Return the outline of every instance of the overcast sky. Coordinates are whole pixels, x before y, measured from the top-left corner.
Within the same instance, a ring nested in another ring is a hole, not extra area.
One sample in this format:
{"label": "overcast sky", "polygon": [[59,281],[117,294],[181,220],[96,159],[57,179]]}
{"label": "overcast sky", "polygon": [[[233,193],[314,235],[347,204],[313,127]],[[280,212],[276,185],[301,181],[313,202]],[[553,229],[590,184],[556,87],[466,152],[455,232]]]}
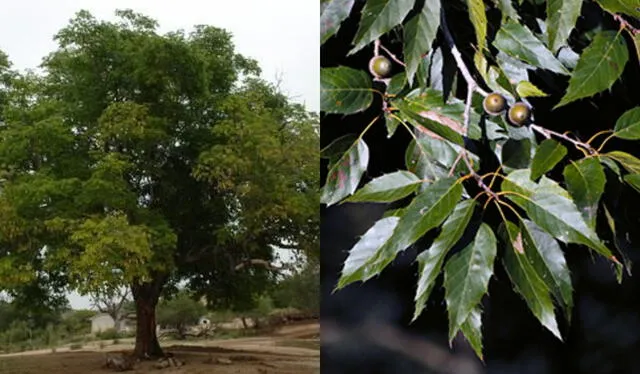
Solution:
{"label": "overcast sky", "polygon": [[[57,47],[51,37],[60,29],[81,9],[89,10],[96,18],[109,20],[114,19],[114,10],[129,8],[153,18],[159,22],[161,33],[178,29],[188,30],[195,24],[207,24],[226,29],[233,34],[237,51],[258,61],[263,71],[263,78],[272,81],[281,76],[283,90],[296,101],[306,104],[308,110],[319,111],[319,2],[315,0],[235,0],[191,0],[169,1],[145,0],[21,0],[3,2],[0,18],[0,49],[8,54],[15,67],[21,69],[36,68],[43,57]],[[74,294],[70,299],[74,308],[88,307],[88,301]]]}

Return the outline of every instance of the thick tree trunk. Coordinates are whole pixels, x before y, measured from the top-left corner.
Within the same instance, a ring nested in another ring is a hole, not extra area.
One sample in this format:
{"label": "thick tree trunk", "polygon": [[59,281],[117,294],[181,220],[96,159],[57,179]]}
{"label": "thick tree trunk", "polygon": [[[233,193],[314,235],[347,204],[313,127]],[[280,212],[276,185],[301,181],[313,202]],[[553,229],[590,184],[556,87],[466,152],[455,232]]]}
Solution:
{"label": "thick tree trunk", "polygon": [[159,344],[156,331],[156,317],[155,312],[159,297],[166,280],[166,276],[156,276],[152,282],[133,285],[132,292],[136,308],[136,339],[134,353],[135,356],[141,359],[146,359],[159,357],[163,357],[164,354]]}

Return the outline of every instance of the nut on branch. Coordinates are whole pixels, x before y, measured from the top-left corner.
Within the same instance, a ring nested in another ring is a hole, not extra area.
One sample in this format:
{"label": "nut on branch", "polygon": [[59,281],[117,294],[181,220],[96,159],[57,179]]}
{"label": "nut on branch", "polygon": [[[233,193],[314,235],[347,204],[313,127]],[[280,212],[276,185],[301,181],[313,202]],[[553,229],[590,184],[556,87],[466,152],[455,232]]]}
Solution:
{"label": "nut on branch", "polygon": [[505,111],[507,105],[505,98],[501,94],[497,93],[491,93],[484,98],[483,103],[483,108],[487,114],[494,116],[499,115]]}
{"label": "nut on branch", "polygon": [[508,114],[508,118],[511,123],[515,126],[519,127],[528,124],[530,120],[531,116],[531,111],[530,107],[526,104],[522,102],[517,102],[509,109]]}
{"label": "nut on branch", "polygon": [[384,78],[388,77],[391,72],[392,68],[392,64],[390,60],[382,55],[379,55],[372,58],[369,63],[369,70],[371,74],[377,78]]}

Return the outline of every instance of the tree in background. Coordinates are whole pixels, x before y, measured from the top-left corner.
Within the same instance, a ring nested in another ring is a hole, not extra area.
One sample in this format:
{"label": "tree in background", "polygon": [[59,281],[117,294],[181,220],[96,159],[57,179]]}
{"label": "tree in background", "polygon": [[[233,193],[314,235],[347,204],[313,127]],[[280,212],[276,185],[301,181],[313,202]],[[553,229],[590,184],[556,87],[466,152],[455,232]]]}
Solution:
{"label": "tree in background", "polygon": [[69,287],[85,295],[106,285],[114,288],[129,287],[135,303],[137,320],[135,354],[141,358],[163,355],[156,336],[156,306],[164,288],[173,289],[180,280],[188,280],[188,287],[217,305],[234,304],[267,287],[274,274],[266,267],[248,267],[236,272],[236,265],[250,259],[272,260],[273,246],[289,245],[310,253],[317,252],[317,117],[292,104],[272,86],[260,81],[258,63],[235,53],[229,32],[202,24],[189,33],[180,31],[159,35],[156,21],[127,10],[117,12],[118,22],[101,22],[83,10],[55,36],[59,48],[43,60],[44,75],[28,74],[13,77],[6,91],[5,121],[0,130],[0,156],[2,192],[0,196],[0,283],[11,289],[30,282],[56,291]]}
{"label": "tree in background", "polygon": [[183,290],[174,295],[170,299],[164,298],[158,303],[158,314],[157,321],[161,326],[172,327],[177,329],[179,339],[184,339],[187,334],[187,328],[198,323],[200,318],[204,316],[206,312],[206,308],[204,304],[197,300],[188,292]]}
{"label": "tree in background", "polygon": [[121,330],[122,323],[128,311],[126,307],[130,297],[130,290],[125,287],[116,288],[110,287],[107,283],[101,288],[91,292],[91,301],[94,308],[100,312],[108,314],[114,321],[116,333]]}

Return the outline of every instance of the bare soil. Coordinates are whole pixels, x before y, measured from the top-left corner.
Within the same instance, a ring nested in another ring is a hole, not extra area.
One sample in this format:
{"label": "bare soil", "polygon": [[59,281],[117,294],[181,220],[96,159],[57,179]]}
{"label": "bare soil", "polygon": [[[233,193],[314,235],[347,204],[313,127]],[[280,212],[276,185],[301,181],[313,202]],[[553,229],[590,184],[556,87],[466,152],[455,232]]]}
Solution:
{"label": "bare soil", "polygon": [[[184,374],[188,373],[201,374],[207,373],[226,374],[315,374],[320,372],[319,324],[306,322],[294,325],[284,326],[267,336],[222,340],[193,341],[189,342],[167,341],[160,342],[166,353],[172,353],[176,359],[185,362],[184,367],[159,369],[154,367],[155,361],[145,361],[136,364],[130,373],[161,373]],[[111,369],[104,368],[105,352],[132,350],[132,342],[125,342],[121,344],[107,346],[102,349],[96,344],[72,351],[68,348],[58,348],[54,354],[51,350],[25,352],[0,356],[0,374],[51,374],[56,373],[75,374],[98,373],[114,373]]]}

